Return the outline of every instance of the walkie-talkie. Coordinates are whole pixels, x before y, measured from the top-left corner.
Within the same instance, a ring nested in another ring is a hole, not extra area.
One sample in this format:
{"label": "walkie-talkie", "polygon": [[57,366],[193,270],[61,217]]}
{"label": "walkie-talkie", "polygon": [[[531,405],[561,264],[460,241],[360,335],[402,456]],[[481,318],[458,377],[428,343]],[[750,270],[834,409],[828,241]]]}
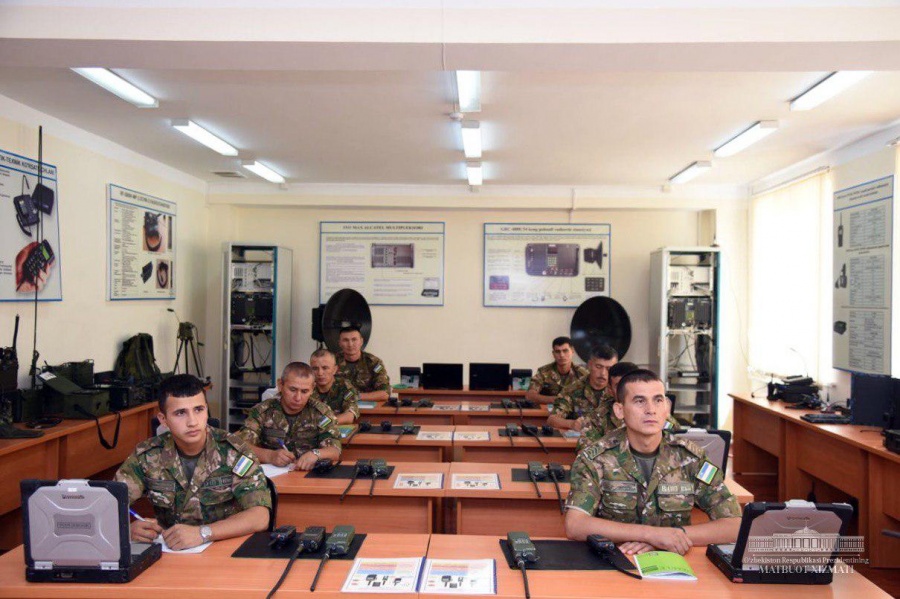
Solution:
{"label": "walkie-talkie", "polygon": [[537,461],[528,461],[527,467],[528,475],[534,486],[538,498],[542,498],[541,492],[537,484],[537,480],[544,480],[547,474],[542,463]]}
{"label": "walkie-talkie", "polygon": [[338,501],[342,503],[346,496],[354,485],[358,477],[370,475],[372,470],[370,460],[365,459],[361,459],[356,462],[353,474],[349,484],[342,493]]}
{"label": "walkie-talkie", "polygon": [[[325,528],[320,526],[310,526],[305,529],[300,538],[297,551],[293,552],[281,576],[275,585],[269,593],[266,599],[270,599],[277,591],[283,583],[286,578],[299,554],[305,551],[310,553],[318,551],[324,538]],[[286,526],[278,528],[270,534],[274,537],[277,532],[283,529],[291,529],[291,536],[292,538],[297,530],[292,526]]]}
{"label": "walkie-talkie", "polygon": [[401,438],[405,435],[415,434],[415,423],[411,421],[407,421],[402,424],[400,432],[395,440],[395,443],[400,443]]}
{"label": "walkie-talkie", "polygon": [[397,397],[389,397],[386,401],[386,405],[392,407],[396,407],[399,405],[399,401]]}
{"label": "walkie-talkie", "polygon": [[380,459],[372,459],[370,463],[371,465],[371,484],[369,493],[369,497],[373,497],[376,479],[386,476],[389,472],[386,460],[378,458]]}
{"label": "walkie-talkie", "polygon": [[319,458],[315,463],[312,468],[314,472],[323,474],[329,472],[334,469],[336,465],[331,459],[327,458]]}
{"label": "walkie-talkie", "polygon": [[372,425],[370,421],[361,420],[358,425],[358,429],[360,433],[365,433],[371,431]]}
{"label": "walkie-talkie", "polygon": [[310,588],[311,592],[315,590],[320,575],[325,565],[329,558],[348,554],[355,535],[355,527],[347,525],[335,526],[325,543],[325,554],[320,563],[313,581]]}
{"label": "walkie-talkie", "polygon": [[432,400],[425,398],[421,399],[420,399],[417,405],[418,408],[425,408],[432,407],[434,406],[434,402]]}
{"label": "walkie-talkie", "polygon": [[564,501],[561,495],[561,491],[559,485],[560,482],[565,480],[565,469],[562,464],[554,462],[550,462],[547,469],[549,474],[549,476],[553,483],[558,497],[559,505],[561,514],[565,514],[565,506]]}
{"label": "walkie-talkie", "polygon": [[43,270],[54,260],[55,256],[49,242],[45,239],[39,244],[35,246],[31,249],[22,266],[23,277],[30,283],[36,286],[38,281],[38,277]]}
{"label": "walkie-talkie", "polygon": [[522,572],[526,599],[530,599],[530,593],[526,570],[526,563],[536,563],[539,559],[536,548],[527,533],[523,532],[509,532],[507,536],[507,541],[513,556],[513,560]]}
{"label": "walkie-talkie", "polygon": [[400,406],[405,407],[411,407],[413,402],[411,398],[402,398],[400,401]]}
{"label": "walkie-talkie", "polygon": [[545,424],[541,426],[541,433],[545,436],[553,436],[554,430],[555,429],[551,426],[553,425]]}
{"label": "walkie-talkie", "polygon": [[508,398],[502,398],[501,401],[501,405],[505,410],[505,411],[508,415],[510,407],[513,407],[513,402]]}
{"label": "walkie-talkie", "polygon": [[292,525],[286,525],[275,528],[270,534],[270,539],[269,546],[277,549],[283,547],[296,536],[296,527]]}
{"label": "walkie-talkie", "polygon": [[392,422],[388,420],[385,420],[380,423],[381,430],[384,432],[389,432],[391,431],[393,426]]}
{"label": "walkie-talkie", "polygon": [[614,558],[615,549],[616,549],[614,542],[598,534],[592,534],[587,536],[587,543],[590,549],[608,564],[617,570],[631,577],[642,580],[640,575],[626,570],[619,565]]}
{"label": "walkie-talkie", "polygon": [[545,454],[549,454],[549,450],[545,446],[539,436],[537,426],[529,424],[523,423],[522,422],[521,427],[522,431],[525,435],[533,437],[536,441],[541,449]]}

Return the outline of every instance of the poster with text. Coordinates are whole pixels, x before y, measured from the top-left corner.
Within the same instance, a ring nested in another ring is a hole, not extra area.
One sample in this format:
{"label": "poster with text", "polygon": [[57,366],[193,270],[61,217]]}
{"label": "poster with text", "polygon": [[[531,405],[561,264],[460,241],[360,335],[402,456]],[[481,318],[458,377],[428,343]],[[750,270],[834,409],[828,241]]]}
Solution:
{"label": "poster with text", "polygon": [[444,246],[445,224],[436,222],[320,222],[320,255],[319,280],[320,302],[325,303],[337,290],[351,288],[362,294],[370,305],[443,305],[444,289]]}
{"label": "poster with text", "polygon": [[835,368],[870,374],[890,374],[891,362],[891,313],[893,202],[894,186],[893,177],[889,176],[834,192],[833,240],[834,248],[833,277],[833,364]]}
{"label": "poster with text", "polygon": [[576,307],[591,296],[610,296],[611,225],[605,224],[485,223],[484,228],[484,259],[483,304],[490,307]]}
{"label": "poster with text", "polygon": [[176,203],[111,184],[108,189],[109,203],[108,284],[110,300],[165,299],[175,299],[176,218],[177,210]]}
{"label": "poster with text", "polygon": [[0,301],[34,301],[36,292],[39,301],[57,301],[62,299],[61,278],[60,238],[58,212],[57,167],[45,163],[41,165],[41,176],[39,181],[37,160],[0,150],[0,205],[3,212],[0,222]]}

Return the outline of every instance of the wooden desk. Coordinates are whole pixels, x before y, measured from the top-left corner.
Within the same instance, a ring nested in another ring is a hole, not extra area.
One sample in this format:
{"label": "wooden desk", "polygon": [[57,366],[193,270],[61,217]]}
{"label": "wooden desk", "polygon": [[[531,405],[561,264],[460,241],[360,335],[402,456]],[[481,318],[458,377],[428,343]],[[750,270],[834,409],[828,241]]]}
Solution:
{"label": "wooden desk", "polygon": [[454,441],[454,461],[463,461],[467,462],[524,464],[528,461],[559,462],[565,465],[571,465],[576,455],[575,449],[578,439],[561,437],[541,437],[541,441],[547,449],[547,454],[541,449],[536,439],[530,436],[512,437],[512,444],[509,437],[499,435],[497,426],[469,426],[456,426],[456,431],[489,431],[491,436],[490,441]]}
{"label": "wooden desk", "polygon": [[[565,537],[564,515],[560,513],[558,499],[552,480],[538,481],[537,485],[543,495],[539,499],[532,482],[513,482],[511,471],[515,468],[524,468],[527,464],[485,463],[473,463],[455,462],[450,465],[450,475],[445,485],[447,498],[455,499],[456,534],[493,534],[504,536],[507,532],[519,529],[526,521],[529,533],[538,536]],[[500,481],[500,490],[463,490],[450,488],[453,473],[496,473]],[[753,501],[753,495],[733,480],[726,478],[726,484],[742,506]],[[710,521],[705,513],[694,507],[691,518],[693,524]],[[569,483],[559,483],[561,497],[565,501],[570,487]]]}
{"label": "wooden desk", "polygon": [[[394,426],[394,434],[359,433],[353,436],[348,443],[344,442],[341,458],[346,461],[354,461],[358,459],[383,458],[390,463],[394,461],[405,462],[439,462],[450,461],[453,440],[419,440],[416,434],[404,435],[400,436],[400,427]],[[452,432],[455,427],[451,425],[422,425],[421,431],[444,432]],[[378,423],[374,423],[373,427],[378,427]]]}
{"label": "wooden desk", "polygon": [[[503,536],[511,530],[522,530],[523,525],[530,534],[538,536],[565,537],[564,520],[553,483],[548,480],[537,483],[542,495],[538,497],[533,484],[529,482],[513,482],[512,477],[512,468],[524,468],[526,464],[494,463],[476,463],[454,462],[450,466],[446,487],[446,497],[455,499],[455,511],[456,533],[461,535],[480,534],[491,534]],[[500,481],[500,490],[476,490],[452,489],[450,485],[453,473],[496,473]],[[560,491],[564,502],[569,490],[569,483],[559,483]]]}
{"label": "wooden desk", "polygon": [[[87,478],[110,468],[118,466],[134,449],[135,445],[150,435],[150,421],[157,411],[157,404],[153,402],[122,411],[120,431],[117,447],[108,451],[100,445],[94,420],[65,420],[55,427],[46,430],[42,437],[25,439],[0,439],[0,538],[0,549],[8,549],[22,543],[19,508],[20,504],[20,480],[32,478],[47,479],[72,478]],[[108,415],[100,418],[102,430],[106,439],[111,442],[115,428],[116,415]]]}
{"label": "wooden desk", "polygon": [[[548,598],[583,599],[621,597],[664,596],[668,599],[710,599],[724,597],[746,598],[763,596],[767,599],[794,599],[801,594],[806,598],[829,598],[838,597],[875,599],[890,597],[858,573],[836,573],[831,585],[810,586],[784,585],[745,585],[732,583],[706,558],[705,547],[692,549],[685,557],[699,579],[695,582],[654,581],[633,579],[615,571],[528,571],[528,578],[532,599]],[[525,596],[521,571],[508,568],[496,536],[445,535],[431,535],[427,557],[438,559],[495,559],[497,568],[497,598],[521,599]],[[524,524],[519,530],[529,530],[528,524]]]}
{"label": "wooden desk", "polygon": [[496,402],[503,398],[524,398],[526,391],[477,391],[469,390],[467,386],[460,390],[430,390],[418,388],[402,389],[394,389],[399,398],[409,398],[415,401],[423,398],[427,398],[433,401],[451,401],[456,402],[467,401],[492,401]]}
{"label": "wooden desk", "polygon": [[[734,477],[748,486],[761,475],[776,476],[779,501],[794,498],[805,499],[817,480],[859,500],[858,534],[864,535],[868,558],[872,567],[900,567],[900,540],[883,536],[881,529],[900,530],[900,455],[885,450],[877,427],[846,425],[816,425],[801,420],[799,416],[812,411],[788,409],[783,403],[731,395],[734,400]],[[819,485],[816,489],[819,501],[834,500],[834,493]]]}
{"label": "wooden desk", "polygon": [[461,401],[455,409],[445,409],[453,405],[449,402],[436,403],[435,407],[428,408],[406,407],[391,407],[382,402],[374,408],[360,408],[361,418],[376,425],[385,419],[395,424],[410,421],[423,425],[467,425],[502,426],[508,423],[524,423],[538,425],[546,424],[549,413],[546,406],[522,409],[520,414],[519,408],[492,408],[476,411],[468,410],[469,406],[490,406],[490,401]]}
{"label": "wooden desk", "polygon": [[[207,595],[219,599],[264,597],[280,577],[286,564],[285,559],[239,559],[230,556],[247,537],[242,537],[213,543],[204,553],[193,555],[163,554],[160,560],[129,584],[100,584],[26,583],[24,576],[24,554],[21,546],[0,557],[0,597],[35,598],[70,597],[97,598],[136,598],[185,597]],[[333,559],[326,563],[314,594],[308,590],[320,562],[313,560],[297,560],[285,582],[276,594],[278,598],[299,597],[340,599],[350,596],[363,597],[363,594],[345,594],[340,591],[354,561]],[[362,558],[423,556],[427,550],[429,538],[428,534],[387,534],[369,533],[357,556]],[[408,595],[387,595],[393,599],[416,598]]]}
{"label": "wooden desk", "polygon": [[431,533],[435,526],[435,515],[443,509],[444,489],[393,489],[398,473],[442,473],[447,485],[449,465],[442,463],[410,463],[389,461],[389,465],[396,466],[390,479],[376,481],[374,493],[370,498],[371,479],[358,479],[342,504],[338,498],[349,483],[349,479],[306,479],[306,472],[290,472],[273,479],[278,495],[277,525],[290,524],[301,530],[307,526],[322,525],[329,529],[336,525],[351,524],[360,532]]}

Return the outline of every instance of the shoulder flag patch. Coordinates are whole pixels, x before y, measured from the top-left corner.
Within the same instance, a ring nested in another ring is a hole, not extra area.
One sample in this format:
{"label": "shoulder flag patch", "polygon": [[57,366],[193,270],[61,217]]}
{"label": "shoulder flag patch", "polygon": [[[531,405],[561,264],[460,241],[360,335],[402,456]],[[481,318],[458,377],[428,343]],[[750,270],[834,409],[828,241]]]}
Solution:
{"label": "shoulder flag patch", "polygon": [[327,415],[323,415],[323,416],[320,420],[318,425],[321,429],[329,425],[332,421]]}
{"label": "shoulder flag patch", "polygon": [[696,474],[696,478],[702,482],[708,485],[710,484],[717,473],[719,469],[705,460],[697,475]]}
{"label": "shoulder flag patch", "polygon": [[374,372],[379,372],[383,369],[383,365],[379,363],[373,369]]}
{"label": "shoulder flag patch", "polygon": [[242,477],[249,471],[253,464],[253,461],[243,454],[236,463],[233,469],[233,473],[241,477]]}
{"label": "shoulder flag patch", "polygon": [[344,398],[346,399],[351,398],[353,395],[353,391],[351,390],[349,390],[345,393]]}
{"label": "shoulder flag patch", "polygon": [[669,430],[673,428],[675,426],[670,422],[672,421],[667,420],[664,424],[663,430]]}

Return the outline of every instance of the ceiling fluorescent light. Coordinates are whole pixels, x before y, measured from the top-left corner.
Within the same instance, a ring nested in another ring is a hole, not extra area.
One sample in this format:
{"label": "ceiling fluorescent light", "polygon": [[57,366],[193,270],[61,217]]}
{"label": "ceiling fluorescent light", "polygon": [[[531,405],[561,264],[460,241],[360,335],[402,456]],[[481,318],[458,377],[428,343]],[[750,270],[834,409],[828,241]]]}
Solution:
{"label": "ceiling fluorescent light", "polygon": [[791,101],[789,110],[796,111],[810,110],[830,99],[870,75],[874,71],[838,71],[831,74],[802,94]]}
{"label": "ceiling fluorescent light", "polygon": [[777,130],[778,126],[778,121],[759,121],[724,144],[714,150],[714,156],[719,157],[726,157],[734,155],[771,134]]}
{"label": "ceiling fluorescent light", "polygon": [[477,112],[481,112],[481,75],[480,71],[456,71],[457,88],[459,109],[461,113]]}
{"label": "ceiling fluorescent light", "polygon": [[158,107],[158,101],[153,97],[138,88],[107,69],[103,68],[72,68],[73,71],[121,98],[141,108],[154,108]]}
{"label": "ceiling fluorescent light", "polygon": [[711,168],[713,164],[709,161],[696,161],[688,166],[684,169],[668,179],[671,184],[683,184],[693,179]]}
{"label": "ceiling fluorescent light", "polygon": [[238,150],[218,137],[214,135],[188,119],[172,119],[172,126],[181,132],[213,150],[225,156],[238,156]]}
{"label": "ceiling fluorescent light", "polygon": [[468,184],[472,186],[478,186],[483,184],[483,178],[482,163],[479,161],[470,161],[466,163],[466,169],[468,181]]}
{"label": "ceiling fluorescent light", "polygon": [[464,153],[467,159],[474,159],[481,158],[482,154],[482,139],[479,121],[464,121],[461,123],[462,133],[462,137]]}
{"label": "ceiling fluorescent light", "polygon": [[281,175],[268,167],[256,161],[245,161],[241,163],[245,169],[249,170],[259,176],[273,183],[281,184],[285,182],[285,178]]}

